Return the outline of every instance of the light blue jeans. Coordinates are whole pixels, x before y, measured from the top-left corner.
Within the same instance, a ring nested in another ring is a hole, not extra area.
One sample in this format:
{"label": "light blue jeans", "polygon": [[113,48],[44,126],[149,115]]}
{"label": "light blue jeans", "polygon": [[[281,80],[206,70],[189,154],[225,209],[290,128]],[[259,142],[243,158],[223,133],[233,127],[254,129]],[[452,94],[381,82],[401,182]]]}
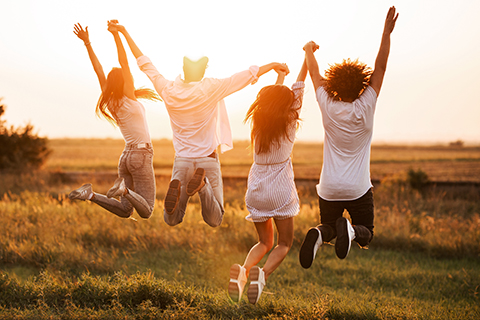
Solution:
{"label": "light blue jeans", "polygon": [[118,176],[124,178],[126,186],[128,190],[128,194],[122,196],[120,201],[113,198],[108,198],[104,195],[95,193],[94,197],[91,201],[97,204],[120,217],[127,218],[131,216],[134,208],[141,217],[145,219],[149,218],[153,212],[154,208],[156,190],[155,185],[155,178],[153,166],[153,147],[139,148],[126,146],[120,158],[118,168]]}
{"label": "light blue jeans", "polygon": [[167,224],[171,226],[175,226],[183,221],[188,201],[190,197],[186,193],[186,186],[188,182],[192,177],[197,168],[201,168],[205,169],[206,180],[206,184],[198,193],[200,198],[202,210],[202,215],[205,222],[212,227],[216,227],[220,225],[223,219],[224,212],[223,203],[223,182],[218,155],[214,158],[210,157],[193,158],[175,157],[171,180],[178,179],[181,184],[181,192],[178,206],[174,212],[170,215],[164,211],[164,219]]}

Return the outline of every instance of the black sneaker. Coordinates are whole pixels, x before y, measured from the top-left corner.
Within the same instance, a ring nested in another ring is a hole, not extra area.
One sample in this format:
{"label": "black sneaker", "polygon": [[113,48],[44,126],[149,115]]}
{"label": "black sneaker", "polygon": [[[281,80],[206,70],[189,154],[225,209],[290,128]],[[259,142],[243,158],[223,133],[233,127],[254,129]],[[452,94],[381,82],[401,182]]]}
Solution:
{"label": "black sneaker", "polygon": [[303,268],[308,269],[312,264],[318,249],[323,243],[321,233],[319,229],[315,227],[310,229],[307,233],[300,249],[299,256],[300,263]]}
{"label": "black sneaker", "polygon": [[351,245],[352,240],[355,238],[355,231],[350,223],[345,217],[337,218],[336,224],[337,238],[335,244],[335,251],[338,258],[343,259],[348,255]]}

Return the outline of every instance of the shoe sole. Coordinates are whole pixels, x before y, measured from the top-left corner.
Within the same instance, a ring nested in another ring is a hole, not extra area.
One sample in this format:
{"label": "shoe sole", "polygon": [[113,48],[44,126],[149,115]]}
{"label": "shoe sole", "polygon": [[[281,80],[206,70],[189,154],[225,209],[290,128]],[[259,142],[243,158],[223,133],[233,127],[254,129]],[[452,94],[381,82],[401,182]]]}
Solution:
{"label": "shoe sole", "polygon": [[123,178],[117,178],[114,183],[113,187],[108,190],[106,195],[109,199],[110,198],[118,196],[116,193],[117,193],[119,189],[121,184],[124,180]]}
{"label": "shoe sole", "polygon": [[169,187],[169,188],[165,197],[164,204],[164,206],[166,213],[170,215],[173,214],[176,209],[177,208],[180,196],[181,185],[180,181],[175,179],[170,182]]}
{"label": "shoe sole", "polygon": [[335,243],[335,251],[338,258],[342,259],[346,258],[349,252],[351,244],[351,240],[348,233],[348,223],[346,218],[339,218],[336,222],[337,239]]}
{"label": "shoe sole", "polygon": [[72,200],[77,200],[77,199],[81,200],[85,200],[87,199],[79,198],[83,192],[85,190],[91,187],[93,185],[91,184],[86,184],[71,192],[68,196],[69,199]]}
{"label": "shoe sole", "polygon": [[[233,301],[238,303],[240,300],[240,291],[239,284],[234,282],[229,282],[228,291],[230,297]],[[230,271],[230,279],[238,279],[240,273],[241,267],[240,265],[236,264],[235,264],[231,266]]]}
{"label": "shoe sole", "polygon": [[[258,284],[253,284],[253,285],[250,283],[247,294],[248,296],[249,301],[252,305],[256,303],[258,299],[258,295],[259,291]],[[249,278],[250,276],[250,282],[254,281],[258,281],[260,272],[260,268],[257,266],[255,266],[251,268]]]}
{"label": "shoe sole", "polygon": [[200,190],[204,185],[205,174],[205,170],[202,168],[197,168],[193,176],[187,184],[187,186],[186,191],[187,195],[192,196]]}
{"label": "shoe sole", "polygon": [[299,254],[299,258],[301,266],[306,269],[310,268],[313,262],[315,253],[314,252],[314,248],[317,241],[319,237],[319,230],[315,228],[311,228],[307,233],[301,247]]}

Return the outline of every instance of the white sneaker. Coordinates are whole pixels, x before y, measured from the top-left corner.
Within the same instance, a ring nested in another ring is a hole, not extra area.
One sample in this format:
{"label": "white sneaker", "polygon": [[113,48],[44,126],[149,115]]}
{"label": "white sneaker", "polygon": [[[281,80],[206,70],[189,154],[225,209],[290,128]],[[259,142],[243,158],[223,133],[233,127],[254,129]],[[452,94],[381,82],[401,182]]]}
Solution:
{"label": "white sneaker", "polygon": [[230,269],[230,280],[228,288],[228,292],[231,299],[235,302],[240,302],[247,279],[246,274],[246,269],[238,264],[233,264]]}
{"label": "white sneaker", "polygon": [[113,187],[109,189],[106,195],[109,198],[121,196],[125,195],[126,187],[124,180],[124,178],[120,177],[115,180],[114,185]]}
{"label": "white sneaker", "polygon": [[251,268],[250,273],[250,283],[247,294],[250,303],[255,304],[257,303],[260,297],[264,287],[266,283],[265,280],[265,274],[262,268],[258,267],[259,266],[255,266]]}
{"label": "white sneaker", "polygon": [[69,199],[72,200],[76,199],[79,200],[85,200],[90,199],[91,195],[93,194],[92,185],[92,184],[88,183],[90,184],[85,184],[83,185],[79,188],[71,192],[68,196]]}
{"label": "white sneaker", "polygon": [[342,217],[337,219],[336,224],[337,238],[335,244],[335,248],[336,254],[338,258],[343,259],[348,255],[351,245],[352,240],[355,239],[355,232],[353,228],[348,219]]}
{"label": "white sneaker", "polygon": [[323,244],[321,232],[318,228],[315,227],[310,229],[307,233],[303,242],[300,249],[299,256],[300,263],[303,268],[307,269],[311,266],[315,257],[319,247]]}

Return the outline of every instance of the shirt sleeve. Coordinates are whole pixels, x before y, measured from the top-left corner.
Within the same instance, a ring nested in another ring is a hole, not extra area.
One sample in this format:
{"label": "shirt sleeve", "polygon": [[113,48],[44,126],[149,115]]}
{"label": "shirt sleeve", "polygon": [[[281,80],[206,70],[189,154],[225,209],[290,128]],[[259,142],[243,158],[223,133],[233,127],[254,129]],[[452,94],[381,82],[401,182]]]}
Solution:
{"label": "shirt sleeve", "polygon": [[218,79],[217,87],[217,91],[220,95],[221,100],[222,99],[233,93],[242,89],[248,85],[254,83],[258,80],[258,76],[259,66],[251,66],[249,69],[235,74],[228,78],[222,79]]}
{"label": "shirt sleeve", "polygon": [[305,85],[303,81],[296,81],[292,86],[292,90],[294,94],[294,101],[292,105],[292,108],[298,110],[302,107],[303,98]]}
{"label": "shirt sleeve", "polygon": [[358,99],[360,100],[361,104],[366,110],[366,112],[373,113],[374,113],[376,108],[377,96],[376,92],[371,86],[367,86],[367,87]]}
{"label": "shirt sleeve", "polygon": [[332,100],[332,98],[330,98],[328,94],[325,90],[323,86],[319,86],[317,89],[316,94],[316,98],[318,103],[321,110],[326,107],[326,104],[330,101],[328,100]]}
{"label": "shirt sleeve", "polygon": [[137,58],[137,63],[141,71],[145,73],[153,84],[157,92],[160,96],[162,96],[161,92],[165,86],[168,82],[168,80],[163,77],[158,71],[149,58],[145,56],[139,56],[141,57]]}

